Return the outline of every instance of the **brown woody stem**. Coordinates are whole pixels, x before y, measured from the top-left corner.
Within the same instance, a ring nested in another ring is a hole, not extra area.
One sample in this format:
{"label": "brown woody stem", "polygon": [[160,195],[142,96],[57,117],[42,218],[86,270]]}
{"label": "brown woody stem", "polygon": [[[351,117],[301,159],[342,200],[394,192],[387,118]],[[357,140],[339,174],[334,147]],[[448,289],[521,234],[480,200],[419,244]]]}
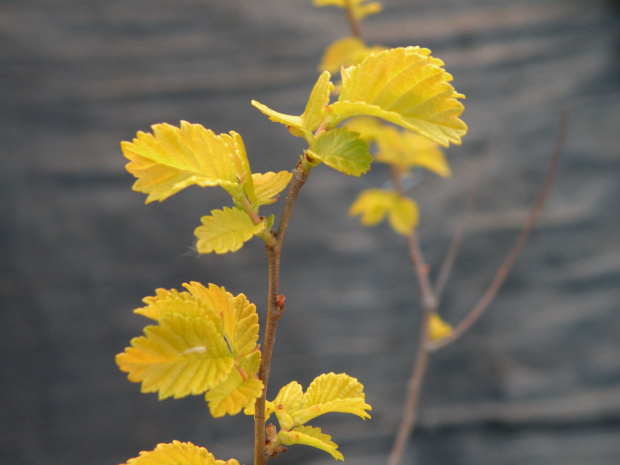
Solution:
{"label": "brown woody stem", "polygon": [[362,39],[362,35],[360,23],[354,12],[352,0],[345,0],[346,12],[347,18],[351,32],[356,38]]}
{"label": "brown woody stem", "polygon": [[262,349],[262,359],[259,374],[259,378],[263,381],[264,387],[261,397],[255,402],[255,413],[254,417],[255,425],[254,465],[265,465],[269,457],[265,443],[265,410],[267,389],[276,331],[278,322],[283,312],[284,304],[284,298],[278,294],[279,282],[280,257],[282,244],[294,205],[298,194],[301,188],[306,181],[310,168],[305,160],[301,160],[294,170],[283,211],[275,237],[275,244],[266,246],[269,273],[268,308],[264,339]]}

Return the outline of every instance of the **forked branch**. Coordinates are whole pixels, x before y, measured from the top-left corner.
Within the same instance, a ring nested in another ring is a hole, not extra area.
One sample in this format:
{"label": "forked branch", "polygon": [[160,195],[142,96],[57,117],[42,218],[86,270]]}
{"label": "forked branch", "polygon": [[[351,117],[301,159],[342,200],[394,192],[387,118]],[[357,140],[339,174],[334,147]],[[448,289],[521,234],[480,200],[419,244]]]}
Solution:
{"label": "forked branch", "polygon": [[[407,240],[409,252],[420,289],[422,313],[420,332],[414,367],[407,388],[407,393],[400,424],[392,450],[388,459],[388,465],[398,465],[401,461],[406,445],[416,424],[419,399],[424,378],[428,364],[430,352],[437,350],[449,344],[465,333],[484,312],[497,294],[507,276],[535,223],[549,194],[556,173],[566,134],[567,116],[564,111],[561,116],[561,122],[556,144],[545,179],[535,204],[533,205],[520,233],[513,246],[498,270],[486,292],[464,320],[457,326],[449,336],[437,342],[429,342],[429,325],[431,313],[437,310],[437,293],[430,288],[428,272],[414,232]],[[454,246],[454,251],[448,259],[453,262],[459,246]],[[393,170],[394,183],[399,189],[400,181]],[[473,195],[471,190],[468,205],[473,203]],[[449,262],[447,268],[452,266]]]}
{"label": "forked branch", "polygon": [[463,335],[484,313],[499,291],[535,224],[549,195],[557,170],[566,135],[567,121],[567,113],[562,111],[560,126],[554,151],[550,160],[546,176],[536,201],[530,210],[519,235],[493,278],[491,283],[484,294],[468,314],[454,329],[450,335],[436,342],[428,343],[427,350],[435,351],[453,342]]}

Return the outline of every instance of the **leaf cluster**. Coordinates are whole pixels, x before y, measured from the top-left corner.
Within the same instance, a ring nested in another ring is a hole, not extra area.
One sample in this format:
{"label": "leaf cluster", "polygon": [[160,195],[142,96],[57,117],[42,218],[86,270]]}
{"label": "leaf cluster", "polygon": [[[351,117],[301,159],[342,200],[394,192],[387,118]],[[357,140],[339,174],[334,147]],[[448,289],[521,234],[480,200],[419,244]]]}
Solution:
{"label": "leaf cluster", "polygon": [[160,400],[169,397],[179,398],[187,396],[204,394],[211,413],[214,417],[237,413],[252,404],[262,392],[263,384],[257,375],[261,357],[257,344],[259,328],[256,308],[242,293],[235,297],[223,288],[212,284],[206,287],[199,283],[183,284],[187,291],[158,289],[155,296],[144,298],[145,306],[134,311],[158,323],[144,328],[144,335],[131,340],[131,346],[115,358],[120,369],[128,373],[128,379],[133,382],[141,382],[141,392],[158,392]]}

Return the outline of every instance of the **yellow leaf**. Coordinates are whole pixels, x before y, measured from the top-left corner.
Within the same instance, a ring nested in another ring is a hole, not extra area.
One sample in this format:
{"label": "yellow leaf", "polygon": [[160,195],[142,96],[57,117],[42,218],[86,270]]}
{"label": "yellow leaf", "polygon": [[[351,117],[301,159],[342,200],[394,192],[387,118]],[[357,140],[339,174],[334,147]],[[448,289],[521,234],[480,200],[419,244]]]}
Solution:
{"label": "yellow leaf", "polygon": [[227,378],[216,387],[206,393],[205,398],[208,403],[210,411],[213,417],[220,417],[227,414],[232,415],[236,414],[242,410],[253,406],[256,400],[262,393],[263,387],[263,383],[255,374],[260,367],[260,352],[256,351],[240,363],[238,368],[231,371]]}
{"label": "yellow leaf", "polygon": [[126,465],[168,465],[172,464],[177,465],[240,465],[236,459],[231,459],[227,461],[215,460],[213,456],[207,449],[196,446],[190,442],[180,442],[176,440],[169,444],[159,444],[153,451],[144,451],[140,453],[139,457],[133,458],[127,461]]}
{"label": "yellow leaf", "polygon": [[307,152],[312,158],[317,159],[329,166],[347,175],[360,176],[368,171],[372,162],[372,157],[368,151],[368,145],[364,140],[360,138],[358,133],[350,132],[345,127],[322,132],[311,141],[310,148]]}
{"label": "yellow leaf", "polygon": [[129,380],[136,382],[143,381],[142,392],[160,391],[160,399],[172,395],[176,397],[207,392],[206,397],[214,416],[237,413],[241,409],[252,405],[262,391],[262,382],[257,379],[261,355],[257,345],[259,328],[256,307],[242,294],[234,296],[221,287],[211,284],[207,287],[197,282],[183,284],[187,292],[173,290],[158,289],[155,296],[145,298],[146,307],[139,308],[135,312],[157,321],[160,326],[150,326],[145,329],[145,337],[133,338],[131,347],[116,357],[121,370],[129,372]]}
{"label": "yellow leaf", "polygon": [[429,50],[416,47],[406,47],[387,50],[376,54],[371,54],[358,65],[342,69],[342,88],[338,101],[330,105],[331,115],[330,126],[354,116],[376,116],[418,133],[447,147],[449,143],[460,144],[461,138],[467,131],[467,126],[459,117],[464,108],[458,98],[465,98],[462,94],[457,93],[450,83],[452,76],[445,71],[441,60],[431,57]]}
{"label": "yellow leaf", "polygon": [[369,145],[377,142],[377,139],[381,137],[387,126],[378,119],[374,117],[359,116],[349,119],[346,123],[346,127],[353,132],[358,132],[361,138],[365,140]]}
{"label": "yellow leaf", "polygon": [[231,148],[233,161],[234,161],[236,169],[237,177],[243,185],[245,193],[252,204],[257,200],[254,192],[253,179],[248,158],[242,138],[238,133],[231,131],[230,136],[223,134],[220,136],[227,140]]}
{"label": "yellow leaf", "polygon": [[226,295],[232,305],[223,307],[220,314],[223,324],[224,334],[227,342],[234,356],[243,355],[247,355],[256,350],[259,333],[258,317],[255,305],[249,302],[244,293],[234,297],[226,291]]}
{"label": "yellow leaf", "polygon": [[298,410],[303,400],[303,390],[301,385],[295,381],[294,381],[281,388],[277,396],[273,402],[276,405],[282,405],[289,411],[293,412]]}
{"label": "yellow leaf", "polygon": [[263,174],[257,173],[252,175],[254,188],[255,188],[256,199],[252,206],[258,206],[271,204],[277,200],[277,195],[286,188],[293,174],[285,170],[277,173],[269,172]]}
{"label": "yellow leaf", "polygon": [[453,329],[451,325],[442,320],[440,316],[434,312],[430,315],[429,326],[429,341],[437,341],[443,339],[451,334]]}
{"label": "yellow leaf", "polygon": [[[276,405],[272,402],[270,401],[266,401],[266,409],[265,407],[266,413],[265,418],[266,422],[268,420],[270,416],[275,410]],[[254,405],[252,405],[244,409],[244,414],[250,416],[254,416],[255,414],[255,410]]]}
{"label": "yellow leaf", "polygon": [[389,222],[394,231],[402,235],[407,236],[412,233],[418,222],[419,215],[417,205],[412,199],[404,197],[398,197],[391,205],[388,218],[389,218]]}
{"label": "yellow leaf", "polygon": [[300,426],[288,431],[281,430],[278,434],[278,438],[283,445],[303,444],[323,450],[329,453],[337,460],[345,460],[341,453],[337,450],[338,446],[337,444],[331,441],[331,436],[322,433],[320,428],[308,426]]}
{"label": "yellow leaf", "polygon": [[356,18],[361,19],[369,15],[379,13],[382,9],[382,5],[378,2],[374,2],[366,3],[370,0],[314,0],[314,5],[318,7],[329,6],[327,5],[335,6],[346,9],[349,3],[353,9],[353,13]]}
{"label": "yellow leaf", "polygon": [[323,120],[322,111],[329,103],[330,94],[334,87],[330,80],[330,72],[324,71],[319,77],[313,88],[304,112],[302,115],[298,116],[289,115],[274,111],[265,105],[253,100],[251,104],[268,116],[271,121],[277,122],[283,124],[292,129],[292,134],[303,137],[310,141],[312,137],[312,132],[315,131]]}
{"label": "yellow leaf", "polygon": [[377,139],[378,151],[376,155],[376,160],[385,163],[394,165],[404,172],[409,171],[410,168],[422,167],[434,172],[439,175],[445,177],[451,176],[450,169],[442,151],[437,143],[423,136],[407,131],[398,131],[394,128],[386,126],[384,130]]}
{"label": "yellow leaf", "polygon": [[244,243],[262,232],[266,226],[264,222],[254,224],[247,214],[243,211],[237,208],[232,208],[224,207],[224,210],[212,210],[211,215],[201,217],[202,226],[195,229],[195,236],[199,239],[196,246],[199,253],[209,253],[214,252],[218,254],[237,251],[242,247]]}
{"label": "yellow leaf", "polygon": [[334,86],[330,79],[331,77],[330,73],[326,71],[322,72],[314,86],[304,112],[300,117],[303,125],[303,129],[310,132],[315,131],[320,125],[324,118],[322,114],[323,109],[329,104],[331,92],[333,91]]}
{"label": "yellow leaf", "polygon": [[342,66],[348,67],[359,64],[365,58],[372,53],[377,53],[386,49],[385,47],[377,46],[367,47],[363,41],[355,37],[348,37],[338,40],[328,46],[322,58],[319,66],[319,70],[325,70],[334,73],[340,70]]}
{"label": "yellow leaf", "polygon": [[380,189],[368,189],[361,192],[350,208],[349,214],[353,216],[361,215],[360,222],[366,226],[372,226],[378,224],[387,216],[388,216],[391,227],[398,233],[405,236],[411,233],[417,224],[419,215],[416,203],[412,200],[406,197],[401,197],[397,192]]}
{"label": "yellow leaf", "polygon": [[133,338],[130,346],[123,353],[116,355],[116,361],[122,371],[129,373],[128,379],[133,382],[142,382],[141,392],[158,392],[159,400],[172,396],[179,398],[184,396],[201,394],[214,387],[226,377],[233,367],[235,362],[222,335],[209,318],[189,317],[177,313],[164,316],[158,319],[158,326],[149,326],[144,329],[145,336]]}
{"label": "yellow leaf", "polygon": [[184,188],[194,184],[202,187],[219,185],[232,194],[239,186],[230,139],[241,140],[236,136],[222,135],[218,136],[200,125],[182,121],[179,128],[166,124],[157,124],[152,126],[153,134],[139,132],[133,142],[122,142],[121,147],[126,158],[130,160],[125,168],[138,179],[133,186],[133,190],[147,194],[147,203],[155,200],[162,201]]}
{"label": "yellow leaf", "polygon": [[371,406],[365,403],[365,396],[363,392],[363,385],[356,379],[345,374],[338,374],[331,373],[320,375],[311,383],[303,397],[302,403],[298,411],[291,413],[296,425],[301,425],[318,416],[328,412],[335,412],[350,413],[365,419],[371,417],[365,410],[370,410]]}
{"label": "yellow leaf", "polygon": [[360,221],[363,225],[368,226],[376,225],[382,221],[389,212],[392,204],[398,198],[398,194],[393,191],[388,191],[376,188],[362,191],[350,208],[349,213],[352,216],[361,215]]}

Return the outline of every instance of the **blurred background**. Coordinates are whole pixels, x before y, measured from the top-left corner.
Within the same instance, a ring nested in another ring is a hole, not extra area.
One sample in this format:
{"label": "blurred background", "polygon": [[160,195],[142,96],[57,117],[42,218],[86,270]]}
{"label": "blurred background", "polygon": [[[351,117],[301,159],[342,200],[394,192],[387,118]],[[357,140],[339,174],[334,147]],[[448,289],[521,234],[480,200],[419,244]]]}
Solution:
{"label": "blurred background", "polygon": [[[144,205],[145,196],[131,191],[134,179],[125,170],[119,144],[155,123],[188,120],[220,132],[237,131],[243,136],[254,172],[292,170],[304,144],[249,105],[253,98],[283,113],[300,114],[318,74],[316,67],[326,45],[348,33],[344,14],[335,8],[315,9],[309,0],[3,0],[0,7],[0,463],[114,465],[176,438],[205,446],[219,458],[252,463],[252,419],[242,416],[213,420],[202,397],[158,401],[156,394],[145,395],[118,370],[113,359],[149,321],[131,312],[158,288],[178,288],[190,279],[225,286],[232,294],[245,293],[264,316],[267,284],[264,247],[255,239],[235,254],[199,256],[192,247],[200,216],[230,201],[221,189],[189,188],[162,203]],[[467,95],[463,118],[471,128],[462,145],[447,150],[454,176],[446,181],[429,174],[413,193],[421,208],[421,244],[433,271],[440,264],[463,209],[467,191],[483,165],[485,174],[470,228],[445,296],[442,314],[447,321],[458,323],[483,292],[511,244],[535,198],[555,142],[562,108],[569,111],[569,127],[560,169],[549,203],[496,301],[466,337],[433,356],[421,399],[420,424],[406,453],[404,464],[499,465],[617,465],[620,460],[620,207],[620,21],[618,2],[595,0],[384,0],[384,12],[365,20],[362,31],[368,44],[425,46],[444,61],[458,91]],[[269,397],[294,378],[306,386],[317,374],[346,372],[362,382],[373,410],[370,422],[335,413],[316,423],[338,443],[349,464],[384,463],[396,431],[416,341],[419,299],[403,241],[384,225],[366,229],[345,214],[360,189],[382,185],[389,174],[376,164],[361,180],[321,167],[313,171],[294,211],[282,257],[281,292],[286,295],[286,310],[277,335]],[[328,464],[334,460],[321,451],[300,446],[291,448],[277,463]],[[281,201],[269,213],[280,212]]]}

